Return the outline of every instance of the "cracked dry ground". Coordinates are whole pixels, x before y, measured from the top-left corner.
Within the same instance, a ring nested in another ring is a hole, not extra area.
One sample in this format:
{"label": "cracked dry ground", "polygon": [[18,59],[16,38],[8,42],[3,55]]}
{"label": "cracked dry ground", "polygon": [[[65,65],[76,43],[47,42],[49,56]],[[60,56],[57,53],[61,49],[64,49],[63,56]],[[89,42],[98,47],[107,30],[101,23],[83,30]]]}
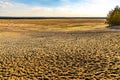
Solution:
{"label": "cracked dry ground", "polygon": [[21,33],[19,32],[1,32],[0,35],[0,80],[120,80],[120,31],[110,30],[97,30],[95,31],[86,31],[66,32],[44,32],[30,31]]}

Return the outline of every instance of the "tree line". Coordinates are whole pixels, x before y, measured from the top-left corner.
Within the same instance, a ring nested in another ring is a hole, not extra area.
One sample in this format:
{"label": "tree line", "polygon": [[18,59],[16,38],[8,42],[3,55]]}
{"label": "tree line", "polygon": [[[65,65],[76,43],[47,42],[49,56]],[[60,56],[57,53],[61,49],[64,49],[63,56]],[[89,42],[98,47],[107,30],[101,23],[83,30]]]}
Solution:
{"label": "tree line", "polygon": [[120,25],[120,7],[118,6],[117,6],[112,10],[111,10],[107,16],[107,22],[109,25],[110,26],[115,26]]}

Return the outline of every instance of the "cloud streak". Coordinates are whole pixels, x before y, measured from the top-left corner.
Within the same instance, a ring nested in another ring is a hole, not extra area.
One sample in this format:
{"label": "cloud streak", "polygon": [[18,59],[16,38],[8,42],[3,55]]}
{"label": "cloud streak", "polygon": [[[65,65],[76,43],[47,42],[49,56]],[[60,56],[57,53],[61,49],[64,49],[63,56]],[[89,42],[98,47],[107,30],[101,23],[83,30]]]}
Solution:
{"label": "cloud streak", "polygon": [[4,0],[0,1],[0,16],[41,16],[58,17],[64,17],[62,16],[69,17],[85,17],[89,16],[94,17],[105,17],[107,15],[108,11],[115,7],[116,5],[120,5],[119,0],[86,0],[80,1],[82,0],[76,0],[76,2],[73,2],[73,0],[60,0],[60,2],[61,2],[59,6],[55,7],[51,6],[47,7],[49,6],[34,5],[30,5],[23,3],[13,2],[10,0],[5,0],[3,1]]}
{"label": "cloud streak", "polygon": [[5,1],[1,0],[3,1],[0,1],[0,8],[10,7],[13,6],[10,2]]}

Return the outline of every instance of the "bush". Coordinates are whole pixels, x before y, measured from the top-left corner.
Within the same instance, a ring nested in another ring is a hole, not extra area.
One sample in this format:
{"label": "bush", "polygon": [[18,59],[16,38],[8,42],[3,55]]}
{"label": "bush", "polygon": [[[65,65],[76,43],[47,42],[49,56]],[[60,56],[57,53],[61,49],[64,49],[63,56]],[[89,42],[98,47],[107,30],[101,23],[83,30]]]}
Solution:
{"label": "bush", "polygon": [[110,26],[115,26],[120,25],[120,7],[118,6],[116,6],[113,11],[112,9],[107,16],[107,22],[109,25]]}

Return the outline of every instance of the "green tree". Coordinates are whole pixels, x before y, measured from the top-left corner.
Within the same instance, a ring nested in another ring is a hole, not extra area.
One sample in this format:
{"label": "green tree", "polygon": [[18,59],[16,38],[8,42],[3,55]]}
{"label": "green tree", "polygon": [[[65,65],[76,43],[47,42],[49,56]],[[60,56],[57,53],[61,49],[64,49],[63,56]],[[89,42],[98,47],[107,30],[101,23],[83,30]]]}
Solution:
{"label": "green tree", "polygon": [[107,16],[107,23],[111,26],[113,26],[120,25],[120,7],[118,6],[116,6],[113,11],[112,9]]}

